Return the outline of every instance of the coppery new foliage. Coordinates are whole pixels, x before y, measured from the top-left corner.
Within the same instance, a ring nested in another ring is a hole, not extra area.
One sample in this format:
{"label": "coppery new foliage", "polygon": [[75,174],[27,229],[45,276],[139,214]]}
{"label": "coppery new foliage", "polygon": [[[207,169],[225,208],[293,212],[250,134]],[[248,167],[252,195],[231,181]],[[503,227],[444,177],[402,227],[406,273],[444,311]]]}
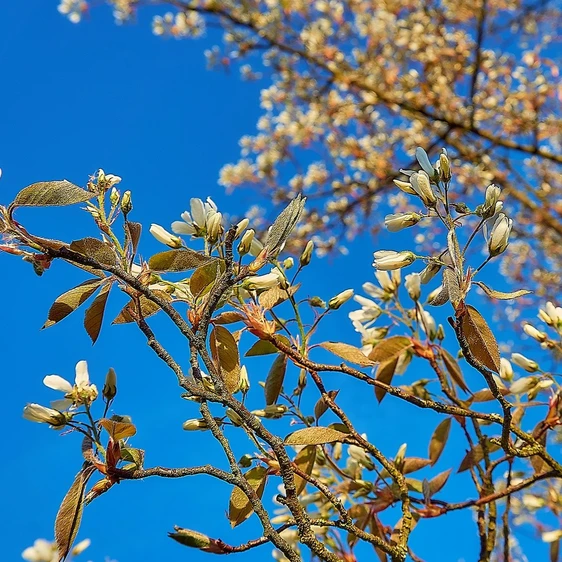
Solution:
{"label": "coppery new foliage", "polygon": [[[480,190],[491,183],[501,185],[509,196],[509,211],[517,225],[517,242],[505,257],[503,273],[520,283],[524,278],[541,297],[557,298],[562,260],[560,121],[560,5],[553,2],[486,0],[428,2],[357,0],[172,0],[156,2],[137,0],[109,0],[116,22],[135,22],[146,4],[162,6],[162,12],[152,20],[154,34],[177,39],[202,37],[206,26],[224,28],[223,43],[206,52],[210,67],[239,68],[243,79],[264,78],[269,82],[260,95],[263,113],[258,122],[256,134],[241,138],[241,160],[223,167],[220,180],[228,190],[244,186],[265,192],[269,200],[286,201],[302,190],[309,196],[307,217],[293,243],[313,237],[322,252],[341,248],[357,231],[381,226],[376,213],[390,196],[391,206],[410,211],[409,201],[390,192],[397,169],[410,167],[409,156],[419,144],[431,153],[445,145],[456,166],[457,189],[454,196],[478,198]],[[62,0],[59,9],[77,23],[84,14],[91,18],[105,17],[92,1]],[[419,251],[433,242],[434,232],[419,239]]]}
{"label": "coppery new foliage", "polygon": [[[492,299],[516,299],[529,291],[499,292],[478,281],[480,269],[507,249],[512,227],[496,186],[488,187],[484,201],[472,211],[453,197],[454,170],[444,149],[434,166],[421,148],[415,152],[422,170],[403,170],[408,179],[396,185],[414,199],[416,220],[398,213],[386,217],[390,230],[440,223],[447,232],[440,252],[421,256],[410,250],[376,250],[374,263],[378,284],[363,284],[370,298],[355,296],[362,308],[348,314],[361,336],[361,348],[341,341],[315,342],[318,325],[352,299],[351,288],[331,298],[304,297],[316,288],[299,286],[299,273],[313,260],[310,243],[298,260],[280,257],[303,212],[306,200],[299,195],[280,214],[259,242],[247,218],[227,229],[213,200],[191,199],[191,210],[171,225],[174,234],[156,224],[149,231],[168,248],[145,261],[137,258],[142,226],[131,220],[131,193],[116,191],[121,178],[99,171],[83,189],[67,181],[42,182],[25,187],[8,207],[1,207],[2,251],[22,257],[41,275],[56,258],[81,268],[89,278],[62,294],[50,308],[45,326],[52,326],[80,307],[85,308],[84,327],[94,342],[99,335],[109,292],[120,293],[125,305],[113,323],[136,323],[153,352],[170,368],[199,414],[183,424],[186,431],[206,431],[221,444],[230,466],[227,471],[209,465],[178,468],[145,468],[142,435],[126,416],[105,417],[118,395],[117,374],[110,368],[101,392],[90,380],[85,362],[77,363],[75,384],[51,374],[44,384],[65,394],[49,408],[34,403],[25,407],[24,417],[82,437],[83,466],[61,504],[54,529],[61,560],[70,552],[85,506],[119,482],[154,476],[177,478],[203,473],[233,485],[227,516],[233,528],[255,515],[263,526],[263,536],[235,546],[193,530],[177,527],[169,535],[181,544],[215,554],[235,553],[271,544],[277,559],[299,560],[353,561],[358,544],[369,543],[380,560],[420,560],[409,546],[411,532],[423,532],[424,518],[439,518],[454,510],[475,510],[481,560],[510,559],[518,543],[512,522],[529,515],[530,499],[537,519],[542,509],[557,512],[562,465],[549,454],[548,437],[559,424],[560,396],[554,376],[521,354],[512,354],[512,362],[528,374],[514,377],[512,364],[501,356],[493,331],[472,303],[475,285]],[[354,422],[354,413],[342,410],[337,397],[351,379],[369,391],[357,394],[370,409],[383,400],[407,403],[409,419],[437,413],[442,417],[429,439],[427,458],[407,456],[405,444],[390,458]],[[14,217],[19,206],[41,207],[85,203],[87,216],[95,221],[101,235],[68,242],[47,239],[27,231]],[[191,369],[186,373],[160,342],[149,323],[156,313],[167,317],[188,342]],[[538,315],[548,328],[525,327],[526,333],[552,353],[560,352],[562,310],[549,303]],[[466,442],[455,466],[436,467],[452,428],[460,428]],[[469,471],[474,488],[461,503],[447,500],[446,485],[454,473]],[[252,367],[252,356],[272,355],[271,367],[261,390]],[[467,250],[484,232],[488,256],[470,265]],[[429,309],[441,305],[452,306],[451,326],[437,325]],[[531,434],[522,429],[522,420],[530,404],[540,420]],[[245,405],[247,393],[263,394],[263,408],[250,412]],[[556,529],[544,533],[555,561],[560,534]],[[279,487],[277,511],[263,498],[266,487]],[[233,432],[247,439],[242,456],[232,444]],[[341,388],[327,388],[324,378],[337,372]],[[400,270],[421,263],[424,267],[406,277],[403,285]],[[442,285],[425,295],[425,283],[438,276]],[[481,380],[482,389],[471,388],[470,380]],[[335,359],[324,364],[318,360],[331,354]],[[191,248],[202,240],[203,251]]]}

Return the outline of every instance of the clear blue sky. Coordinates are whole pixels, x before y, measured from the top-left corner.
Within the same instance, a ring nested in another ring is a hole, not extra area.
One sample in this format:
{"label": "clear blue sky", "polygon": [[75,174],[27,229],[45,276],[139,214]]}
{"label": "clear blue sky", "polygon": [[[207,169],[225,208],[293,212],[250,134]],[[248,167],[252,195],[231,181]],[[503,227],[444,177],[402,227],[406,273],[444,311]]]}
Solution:
{"label": "clear blue sky", "polygon": [[[1,203],[8,203],[19,189],[36,181],[65,178],[82,185],[99,166],[124,178],[121,188],[133,190],[134,217],[148,227],[152,221],[167,226],[188,208],[189,197],[211,195],[223,211],[241,213],[256,200],[253,193],[245,190],[228,197],[217,184],[219,167],[239,156],[238,138],[255,131],[260,84],[240,82],[238,76],[206,71],[203,50],[214,43],[210,38],[197,41],[164,40],[151,34],[148,20],[141,17],[139,25],[115,27],[108,9],[95,10],[90,20],[75,26],[57,13],[55,0],[0,3],[0,55],[3,87],[0,96],[0,166],[4,172],[0,183]],[[9,515],[2,525],[4,560],[18,560],[22,550],[40,536],[51,540],[53,523],[59,503],[81,465],[80,440],[75,434],[64,436],[20,418],[25,402],[49,403],[57,394],[42,386],[42,377],[53,372],[72,379],[77,360],[87,359],[93,381],[101,387],[106,370],[112,365],[118,374],[119,390],[114,412],[131,415],[139,430],[132,444],[147,450],[146,465],[187,466],[210,461],[225,465],[209,434],[187,433],[180,428],[184,420],[198,415],[195,406],[180,399],[174,376],[161,365],[132,326],[106,327],[94,348],[82,328],[79,312],[52,329],[39,331],[53,298],[84,279],[84,274],[58,262],[40,279],[27,264],[0,254],[0,291],[3,296],[2,340],[0,354],[4,384],[4,461],[0,470],[4,506]],[[176,523],[234,543],[258,536],[258,526],[252,521],[232,532],[225,515],[230,489],[202,476],[179,482],[153,479],[123,483],[86,508],[79,538],[90,537],[93,545],[80,559],[101,562],[108,556],[121,562],[174,559],[205,560],[211,555],[186,550],[165,537]],[[409,454],[426,457],[428,437],[439,420],[437,415],[402,406],[388,397],[381,407],[356,397],[365,389],[348,383],[340,397],[342,406],[351,409],[360,431],[366,431],[387,454],[393,454],[403,441],[409,441]],[[412,547],[427,561],[476,560],[475,528],[466,512],[423,522],[414,533]],[[342,290],[372,279],[371,252],[385,244],[363,238],[354,245],[351,257],[320,261],[308,280],[322,285],[303,290],[328,298]],[[33,231],[67,240],[95,232],[84,230],[81,213],[77,208],[57,210],[21,210],[18,218]],[[359,343],[347,320],[348,305],[326,330],[323,338]],[[440,464],[445,471],[449,459],[461,459],[464,442],[456,427]],[[159,318],[153,325],[162,329],[173,350],[187,360],[184,344],[173,338],[171,327]],[[447,486],[447,499],[465,500],[465,476]],[[246,561],[268,560],[270,547],[239,556]],[[161,249],[145,230],[144,254]],[[254,384],[266,377],[248,363]],[[107,319],[126,301],[113,298]],[[440,552],[425,540],[439,532]],[[338,389],[342,384],[333,376],[328,386]],[[269,486],[265,494],[272,497],[276,488]],[[250,444],[239,453],[254,451]]]}

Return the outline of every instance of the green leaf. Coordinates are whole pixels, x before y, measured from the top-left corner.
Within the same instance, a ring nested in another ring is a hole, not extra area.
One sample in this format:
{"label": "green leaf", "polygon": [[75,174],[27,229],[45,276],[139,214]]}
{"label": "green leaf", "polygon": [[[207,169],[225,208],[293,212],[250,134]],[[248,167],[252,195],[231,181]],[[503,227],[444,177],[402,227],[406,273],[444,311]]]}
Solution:
{"label": "green leaf", "polygon": [[188,248],[180,248],[166,251],[153,255],[148,262],[149,268],[154,271],[169,271],[176,272],[185,271],[198,268],[212,262],[217,261],[215,258],[204,255]]}
{"label": "green leaf", "polygon": [[217,280],[224,272],[226,268],[224,260],[214,259],[214,260],[200,267],[195,271],[190,279],[190,288],[192,295],[196,298],[201,297],[208,293]]}
{"label": "green leaf", "polygon": [[118,258],[112,246],[96,238],[86,237],[86,238],[74,241],[70,245],[69,249],[78,253],[82,254],[95,260],[102,264],[109,265],[118,265]]}
{"label": "green leaf", "polygon": [[56,180],[54,181],[40,182],[29,185],[20,191],[12,204],[13,207],[24,206],[63,206],[70,205],[87,201],[95,196],[95,193],[87,191],[77,186],[66,180]]}
{"label": "green leaf", "polygon": [[[328,409],[329,407],[324,398],[324,396],[321,396],[315,405],[314,410],[314,416],[317,423],[319,420]],[[332,390],[327,392],[328,397],[332,400],[335,400],[340,390]]]}
{"label": "green leaf", "polygon": [[349,344],[337,342],[324,342],[319,344],[319,346],[329,351],[347,361],[365,367],[371,366],[375,364],[375,362],[367,357],[360,349]]}
{"label": "green leaf", "polygon": [[65,318],[84,303],[95,292],[102,282],[102,280],[98,278],[88,280],[60,295],[55,301],[48,312],[48,318],[42,328],[47,328],[55,324]]}
{"label": "green leaf", "polygon": [[[461,464],[457,472],[460,473],[467,470],[471,468],[480,462],[484,457],[482,445],[479,443],[469,450],[461,462]],[[488,439],[487,443],[488,451],[491,453],[496,451],[500,449],[500,446],[494,443],[491,443]]]}
{"label": "green leaf", "polygon": [[117,421],[113,419],[105,418],[101,418],[98,423],[101,427],[105,429],[114,441],[118,441],[125,438],[134,436],[136,433],[136,429],[135,425],[129,422],[121,421]]}
{"label": "green leaf", "polygon": [[[380,363],[376,372],[375,379],[380,382],[390,385],[394,376],[399,359],[398,355],[389,360],[381,363]],[[379,403],[383,400],[387,392],[385,388],[379,386],[375,386],[375,395]]]}
{"label": "green leaf", "polygon": [[220,325],[215,326],[210,336],[210,343],[211,353],[215,363],[221,374],[223,380],[228,391],[232,393],[237,390],[239,383],[240,367],[238,346],[235,339],[229,330]]}
{"label": "green leaf", "polygon": [[402,474],[406,475],[417,471],[431,464],[431,459],[426,459],[415,457],[409,457],[405,458],[402,467]]}
{"label": "green leaf", "polygon": [[279,353],[279,351],[270,341],[264,340],[257,340],[244,355],[247,357],[256,356],[260,356],[272,354]]}
{"label": "green leaf", "polygon": [[69,490],[63,499],[56,517],[55,526],[55,539],[59,554],[59,561],[65,560],[71,548],[79,529],[83,512],[85,488],[89,478],[95,470],[94,466],[88,465],[79,472]]}
{"label": "green leaf", "polygon": [[279,354],[274,361],[267,376],[264,389],[265,395],[266,405],[271,405],[276,403],[283,386],[287,364],[287,356],[283,354]]}
{"label": "green leaf", "polygon": [[[311,475],[315,462],[317,454],[317,449],[315,445],[310,445],[301,449],[293,461],[301,471],[308,475]],[[297,495],[301,494],[305,489],[307,482],[305,479],[296,474],[295,473],[294,478]]]}
{"label": "green leaf", "polygon": [[268,249],[270,256],[275,256],[280,252],[282,247],[301,217],[306,199],[300,193],[296,198],[291,201],[274,222],[269,231],[264,247]]}
{"label": "green leaf", "polygon": [[455,384],[461,388],[464,392],[470,393],[470,390],[467,385],[464,379],[462,371],[457,361],[448,351],[443,348],[440,348],[440,354],[444,364],[448,372]]}
{"label": "green leaf", "polygon": [[475,280],[474,284],[478,285],[484,292],[488,297],[497,299],[502,300],[506,300],[515,299],[528,294],[532,294],[532,291],[523,289],[518,290],[511,292],[503,292],[492,289],[481,282]]}
{"label": "green leaf", "polygon": [[125,461],[134,463],[138,469],[142,469],[143,467],[145,452],[141,449],[129,447],[121,447],[121,459]]}
{"label": "green leaf", "polygon": [[92,340],[93,345],[96,341],[100,332],[108,296],[111,288],[111,284],[105,284],[102,288],[94,300],[85,313],[84,324],[86,331]]}
{"label": "green leaf", "polygon": [[[236,527],[249,518],[254,511],[250,501],[244,492],[240,488],[236,487],[233,491],[230,498],[228,516],[232,528]],[[263,497],[267,476],[267,468],[262,466],[251,468],[244,476],[259,498]]]}
{"label": "green leaf", "polygon": [[348,434],[328,427],[308,427],[294,432],[288,435],[285,439],[285,445],[316,445],[342,441],[349,436]]}
{"label": "green leaf", "polygon": [[500,354],[498,345],[492,332],[484,319],[478,311],[470,305],[466,305],[464,312],[459,316],[460,326],[460,330],[466,341],[468,347],[475,359],[494,372],[500,373]]}
{"label": "green leaf", "polygon": [[373,349],[369,355],[368,358],[375,362],[385,362],[398,357],[403,351],[411,347],[412,347],[412,341],[408,338],[404,336],[393,336],[388,338],[387,338],[377,344]]}
{"label": "green leaf", "polygon": [[428,455],[433,466],[438,461],[444,449],[448,439],[451,426],[451,418],[446,418],[440,422],[433,433],[429,445],[429,451]]}
{"label": "green leaf", "polygon": [[440,491],[445,485],[450,475],[452,470],[448,468],[448,470],[441,473],[436,476],[429,481],[429,496],[430,498]]}

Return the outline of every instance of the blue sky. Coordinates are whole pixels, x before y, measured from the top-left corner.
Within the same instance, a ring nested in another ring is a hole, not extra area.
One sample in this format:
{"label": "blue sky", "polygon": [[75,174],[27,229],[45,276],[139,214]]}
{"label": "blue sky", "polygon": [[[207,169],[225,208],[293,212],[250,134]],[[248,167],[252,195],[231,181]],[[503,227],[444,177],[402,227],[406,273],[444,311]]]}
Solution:
{"label": "blue sky", "polygon": [[[37,181],[66,178],[82,186],[99,167],[123,177],[122,188],[133,190],[134,218],[146,226],[143,241],[145,255],[162,249],[147,233],[151,221],[167,226],[188,208],[189,198],[212,196],[222,210],[239,214],[256,201],[253,192],[242,190],[228,197],[217,183],[219,168],[239,156],[238,138],[255,131],[260,84],[239,81],[238,75],[206,71],[203,50],[214,43],[211,39],[181,42],[153,37],[146,19],[133,26],[114,27],[108,9],[95,10],[90,20],[76,26],[57,14],[55,1],[30,0],[0,3],[0,56],[3,80],[0,109],[1,202],[8,203],[20,188]],[[46,331],[40,331],[51,302],[61,293],[85,279],[83,273],[58,262],[40,279],[27,264],[0,254],[0,292],[4,295],[1,357],[4,382],[4,459],[0,473],[10,517],[3,524],[3,550],[7,560],[19,560],[21,551],[39,537],[50,539],[59,503],[81,465],[80,440],[75,434],[64,436],[20,418],[25,402],[47,403],[59,396],[42,385],[42,377],[53,372],[72,379],[77,360],[87,359],[91,377],[101,388],[106,370],[112,365],[117,371],[119,390],[114,412],[131,415],[139,430],[133,445],[147,449],[146,465],[185,466],[213,461],[224,467],[224,459],[208,434],[183,432],[180,423],[198,415],[195,406],[182,400],[173,376],[159,363],[134,327],[107,325],[94,348],[82,328],[80,312]],[[209,558],[203,553],[183,549],[165,536],[175,523],[235,543],[255,537],[260,531],[253,521],[232,532],[225,515],[230,488],[201,476],[180,482],[153,479],[123,483],[87,508],[79,538],[90,537],[93,545],[80,559],[102,562],[107,555],[121,562],[188,558],[195,561]],[[439,416],[400,405],[388,397],[381,406],[358,398],[364,387],[348,382],[341,394],[341,405],[352,412],[358,428],[368,433],[386,454],[393,454],[403,441],[409,441],[409,454],[426,457],[428,437],[439,421]],[[475,529],[467,512],[423,522],[414,534],[412,546],[419,555],[433,561],[458,559],[473,560],[476,556]],[[304,280],[316,285],[303,291],[329,298],[340,291],[372,279],[372,241],[364,237],[355,243],[350,257],[318,261]],[[78,208],[47,210],[21,210],[17,217],[33,232],[68,240],[96,233]],[[349,305],[324,329],[324,338],[359,343],[346,318]],[[442,471],[461,458],[464,440],[456,427],[440,464]],[[185,346],[163,319],[155,319],[154,325],[186,365]],[[465,480],[461,477],[445,489],[450,500],[466,499]],[[268,559],[269,547],[239,556],[246,561]],[[126,301],[113,297],[107,321]],[[440,554],[425,539],[439,533]],[[252,446],[237,442],[239,454],[253,451]],[[328,387],[340,388],[338,377],[327,377]],[[273,496],[276,486],[268,486],[266,496]]]}

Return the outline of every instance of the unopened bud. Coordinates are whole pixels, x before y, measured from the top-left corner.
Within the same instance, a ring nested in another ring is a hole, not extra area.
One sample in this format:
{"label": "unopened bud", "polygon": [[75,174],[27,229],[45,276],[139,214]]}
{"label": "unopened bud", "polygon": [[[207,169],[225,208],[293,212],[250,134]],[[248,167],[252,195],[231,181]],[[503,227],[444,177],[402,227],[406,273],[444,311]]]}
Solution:
{"label": "unopened bud", "polygon": [[216,212],[208,219],[207,224],[207,239],[210,244],[215,244],[224,231],[222,224],[222,213]]}
{"label": "unopened bud", "polygon": [[452,176],[451,171],[450,161],[448,157],[446,149],[442,149],[439,157],[440,171],[439,169],[440,176],[440,180],[444,182],[449,182]]}
{"label": "unopened bud", "polygon": [[228,417],[233,424],[233,425],[238,426],[238,427],[243,425],[243,420],[235,411],[228,407],[225,411],[226,416]]}
{"label": "unopened bud", "polygon": [[501,189],[494,184],[492,184],[487,187],[485,195],[485,201],[483,205],[475,211],[479,212],[480,216],[485,219],[492,217],[496,212],[496,206],[498,202],[498,199],[501,193]]}
{"label": "unopened bud", "polygon": [[130,213],[133,207],[132,204],[131,196],[131,192],[128,190],[123,193],[123,195],[121,201],[121,211],[125,216]]}
{"label": "unopened bud", "polygon": [[294,265],[294,259],[291,257],[287,257],[283,262],[283,266],[286,270],[291,269]]}
{"label": "unopened bud", "polygon": [[371,458],[363,448],[355,445],[348,445],[348,455],[361,465],[369,470],[373,470],[375,466]]}
{"label": "unopened bud", "polygon": [[254,239],[255,231],[252,229],[248,229],[244,234],[238,246],[238,252],[241,257],[249,253],[253,239]]}
{"label": "unopened bud", "polygon": [[445,339],[445,332],[442,324],[439,324],[437,331],[436,338],[437,340],[442,341]]}
{"label": "unopened bud", "polygon": [[23,417],[28,420],[38,423],[46,423],[55,429],[60,429],[66,425],[67,419],[65,415],[57,410],[34,403],[25,405],[23,413]]}
{"label": "unopened bud", "polygon": [[537,341],[541,343],[547,340],[547,334],[538,330],[533,326],[528,323],[524,325],[524,330],[526,334]]}
{"label": "unopened bud", "polygon": [[521,354],[517,353],[513,353],[511,356],[511,361],[518,366],[531,373],[535,372],[539,370],[539,365],[534,361],[527,358]]}
{"label": "unopened bud", "polygon": [[243,468],[247,468],[251,466],[252,464],[252,457],[250,454],[246,454],[242,456],[238,462],[239,466]]}
{"label": "unopened bud", "polygon": [[384,222],[385,222],[385,226],[389,232],[398,232],[404,229],[412,226],[416,224],[421,220],[422,216],[420,214],[413,212],[406,213],[392,214],[386,215]]}
{"label": "unopened bud", "polygon": [[242,366],[240,370],[239,377],[238,389],[236,389],[244,394],[245,394],[249,391],[250,387],[250,383],[246,367]]}
{"label": "unopened bud", "polygon": [[431,187],[429,175],[424,171],[413,173],[410,178],[410,182],[415,192],[426,206],[430,208],[435,207],[437,202],[437,198]]}
{"label": "unopened bud", "polygon": [[328,304],[328,308],[334,310],[338,309],[345,303],[352,298],[354,293],[353,289],[348,289],[343,291],[329,300]]}
{"label": "unopened bud", "polygon": [[184,422],[182,426],[184,430],[189,431],[203,431],[208,429],[208,423],[202,418],[197,419],[190,419]]}
{"label": "unopened bud", "polygon": [[374,267],[378,270],[383,270],[385,271],[399,269],[408,266],[415,261],[415,254],[409,251],[405,251],[399,252],[387,250],[380,250],[374,253]]}
{"label": "unopened bud", "polygon": [[106,376],[104,385],[102,391],[102,395],[104,399],[108,402],[112,400],[115,396],[117,392],[116,381],[116,374],[113,368],[110,368]]}
{"label": "unopened bud", "polygon": [[211,539],[207,536],[201,533],[187,529],[185,529],[175,526],[174,528],[175,532],[168,533],[168,536],[183,545],[186,546],[200,549],[208,547],[211,545]]}
{"label": "unopened bud", "polygon": [[417,301],[421,294],[421,279],[420,274],[416,273],[412,273],[405,277],[405,286],[409,295],[412,300]]}
{"label": "unopened bud", "polygon": [[114,187],[111,190],[109,199],[112,206],[116,206],[118,203],[120,198],[120,194],[118,190]]}
{"label": "unopened bud", "polygon": [[393,179],[394,184],[402,191],[408,194],[415,195],[417,195],[416,191],[413,188],[410,182],[408,182],[400,180],[395,179],[394,181]]}
{"label": "unopened bud", "polygon": [[261,290],[270,288],[279,285],[280,279],[279,275],[275,273],[270,273],[265,275],[257,276],[252,276],[245,279],[242,283],[242,287],[247,290]]}
{"label": "unopened bud", "polygon": [[492,228],[488,242],[488,248],[490,256],[494,257],[504,252],[507,248],[512,227],[512,219],[509,219],[505,214],[500,213],[496,219]]}
{"label": "unopened bud", "polygon": [[500,360],[500,370],[499,374],[502,379],[509,381],[511,381],[513,377],[513,370],[510,362],[506,359],[502,357]]}
{"label": "unopened bud", "polygon": [[171,234],[161,226],[157,224],[152,224],[150,228],[150,233],[160,242],[172,248],[179,248],[182,246],[182,242],[180,238]]}
{"label": "unopened bud", "polygon": [[321,298],[317,296],[313,296],[308,301],[311,306],[319,308],[324,308],[326,307],[326,303]]}
{"label": "unopened bud", "polygon": [[434,263],[429,263],[426,267],[420,274],[420,280],[422,284],[426,284],[433,279],[440,270],[442,266],[438,264]]}
{"label": "unopened bud", "polygon": [[300,265],[302,267],[306,266],[310,263],[312,256],[312,255],[314,248],[314,244],[312,240],[308,241],[308,242],[299,259]]}

